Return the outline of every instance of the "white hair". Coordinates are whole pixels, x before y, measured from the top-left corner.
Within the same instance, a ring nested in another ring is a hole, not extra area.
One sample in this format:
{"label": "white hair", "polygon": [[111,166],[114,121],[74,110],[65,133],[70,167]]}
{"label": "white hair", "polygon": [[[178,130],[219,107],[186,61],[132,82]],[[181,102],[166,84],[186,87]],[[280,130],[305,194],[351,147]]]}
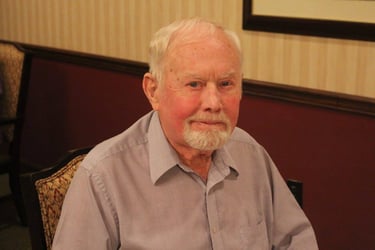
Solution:
{"label": "white hair", "polygon": [[[157,81],[162,82],[162,77],[164,66],[164,58],[168,50],[176,37],[182,36],[184,41],[189,41],[189,39],[195,39],[202,36],[207,35],[211,35],[218,31],[223,31],[229,41],[233,43],[238,52],[241,62],[241,48],[240,41],[236,33],[230,30],[226,29],[219,25],[215,23],[205,20],[201,18],[192,18],[190,19],[186,19],[179,21],[174,22],[162,28],[155,33],[150,43],[149,50],[149,63],[150,73],[155,77]],[[197,31],[196,27],[199,27],[198,31]]]}

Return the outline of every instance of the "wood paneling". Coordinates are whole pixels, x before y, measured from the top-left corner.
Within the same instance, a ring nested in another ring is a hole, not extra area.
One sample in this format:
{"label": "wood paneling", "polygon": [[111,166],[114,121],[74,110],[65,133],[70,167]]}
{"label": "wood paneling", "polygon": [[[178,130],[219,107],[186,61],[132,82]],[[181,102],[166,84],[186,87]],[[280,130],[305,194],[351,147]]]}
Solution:
{"label": "wood paneling", "polygon": [[[265,97],[285,101],[332,109],[338,111],[343,111],[366,115],[375,117],[375,100],[369,98],[318,90],[259,81],[247,79],[243,81],[243,91],[245,95],[252,96]],[[40,58],[44,58],[81,65],[102,69],[121,72],[142,77],[144,73],[148,70],[147,64],[138,62],[120,59],[74,52],[47,48],[23,44],[22,47],[29,54],[35,55]]]}

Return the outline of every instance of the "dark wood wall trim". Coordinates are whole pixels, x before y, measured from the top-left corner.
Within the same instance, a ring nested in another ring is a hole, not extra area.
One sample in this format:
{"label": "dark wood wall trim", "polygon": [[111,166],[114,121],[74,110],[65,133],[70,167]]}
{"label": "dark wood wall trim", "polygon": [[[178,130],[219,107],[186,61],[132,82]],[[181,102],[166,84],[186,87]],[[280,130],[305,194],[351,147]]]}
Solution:
{"label": "dark wood wall trim", "polygon": [[326,108],[338,111],[342,111],[375,117],[375,99],[331,92],[311,89],[300,87],[289,86],[285,85],[253,80],[244,79],[243,91],[245,95],[265,97],[280,100]]}
{"label": "dark wood wall trim", "polygon": [[148,71],[148,65],[145,63],[121,59],[102,56],[64,50],[37,46],[32,45],[20,44],[26,53],[41,58],[64,62],[96,68],[101,69],[114,71],[141,76]]}
{"label": "dark wood wall trim", "polygon": [[[336,93],[286,85],[253,80],[248,79],[244,79],[244,86],[243,84],[244,95],[264,97],[285,101],[315,106],[339,111],[343,111],[363,115],[375,117],[375,99]],[[32,56],[81,65],[102,69],[121,72],[141,76],[148,71],[148,65],[145,63],[126,60],[101,56],[82,53],[23,44],[17,44],[28,54]]]}

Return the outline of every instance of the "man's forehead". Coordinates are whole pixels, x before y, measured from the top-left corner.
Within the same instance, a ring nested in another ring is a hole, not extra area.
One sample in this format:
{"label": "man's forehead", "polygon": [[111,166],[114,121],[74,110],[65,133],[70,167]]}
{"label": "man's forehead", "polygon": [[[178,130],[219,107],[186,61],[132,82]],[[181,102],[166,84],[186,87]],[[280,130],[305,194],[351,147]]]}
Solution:
{"label": "man's forehead", "polygon": [[[180,77],[185,78],[202,78],[204,75],[202,73],[195,71],[181,71],[179,75]],[[220,78],[229,78],[237,76],[240,72],[237,71],[233,69],[230,69],[232,70],[217,73],[216,75]]]}

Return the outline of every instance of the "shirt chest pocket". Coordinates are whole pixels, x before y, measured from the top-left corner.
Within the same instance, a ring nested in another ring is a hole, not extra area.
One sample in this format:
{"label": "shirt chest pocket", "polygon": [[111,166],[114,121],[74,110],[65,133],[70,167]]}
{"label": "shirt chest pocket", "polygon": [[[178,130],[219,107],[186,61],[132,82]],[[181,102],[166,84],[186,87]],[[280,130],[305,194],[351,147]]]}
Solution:
{"label": "shirt chest pocket", "polygon": [[241,249],[244,250],[251,250],[264,250],[271,249],[269,245],[267,234],[266,224],[265,224],[264,220],[261,220],[261,221],[254,225],[242,226],[240,229],[241,245]]}

